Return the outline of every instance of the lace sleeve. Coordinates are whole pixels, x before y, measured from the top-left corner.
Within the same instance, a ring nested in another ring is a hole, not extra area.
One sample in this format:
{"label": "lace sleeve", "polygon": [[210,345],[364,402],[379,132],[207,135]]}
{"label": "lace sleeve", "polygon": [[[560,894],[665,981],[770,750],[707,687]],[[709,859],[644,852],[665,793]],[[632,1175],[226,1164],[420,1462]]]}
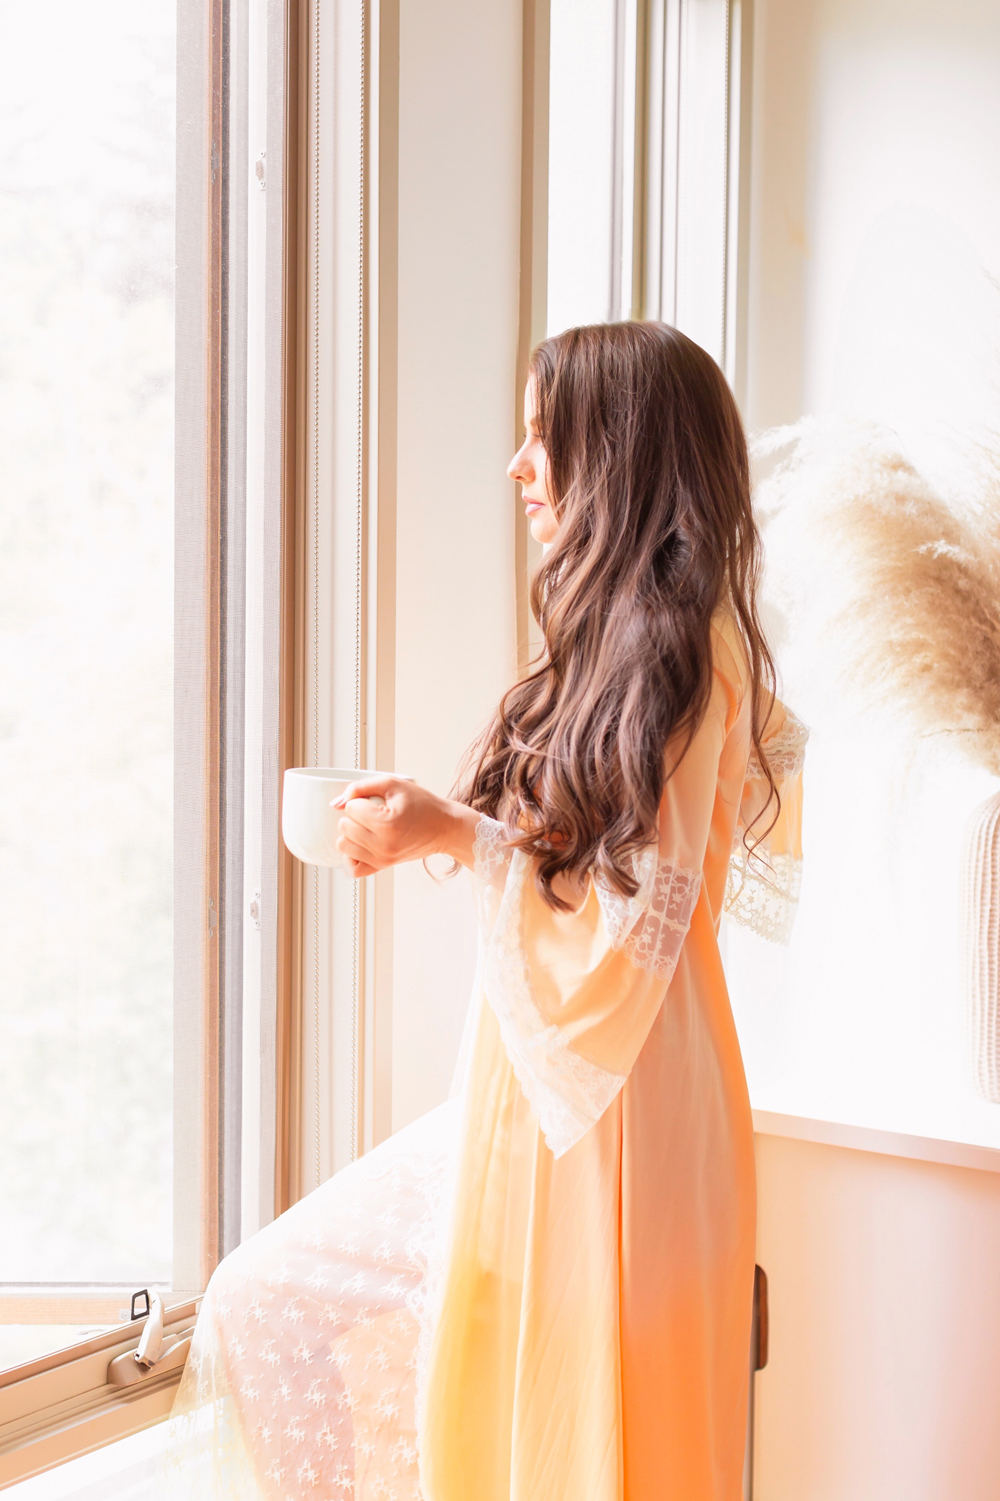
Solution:
{"label": "lace sleeve", "polygon": [[702,872],[684,867],[671,858],[659,857],[652,847],[634,858],[633,865],[640,888],[633,898],[623,897],[598,878],[594,882],[610,941],[615,949],[624,951],[635,966],[648,974],[655,974],[669,982],[676,968],[681,948],[690,925],[702,883]]}
{"label": "lace sleeve", "polygon": [[482,814],[478,824],[473,846],[473,880],[477,912],[481,927],[486,934],[492,931],[500,905],[510,862],[510,850],[506,847],[504,825]]}
{"label": "lace sleeve", "polygon": [[[504,1046],[521,1090],[535,1114],[549,1148],[557,1158],[575,1144],[603,1114],[623,1086],[627,1075],[583,1055],[566,1028],[544,1015],[536,997],[529,958],[521,929],[526,885],[532,874],[531,860],[522,852],[503,849],[503,827],[483,818],[476,836],[474,872],[483,946],[483,974],[486,997],[497,1019]],[[635,859],[639,890],[631,900],[594,881],[601,917],[612,950],[625,952],[637,972],[635,988],[655,1011],[673,974],[701,887],[701,873],[686,869],[671,860],[658,860],[655,847]],[[642,976],[661,981],[652,991]],[[626,986],[620,999],[624,1008],[630,1004]]]}
{"label": "lace sleeve", "polygon": [[782,945],[789,944],[800,892],[801,858],[785,853],[768,853],[764,844],[748,853],[740,834],[736,841],[730,863],[724,909],[728,917],[737,924],[748,928],[770,942]]}
{"label": "lace sleeve", "polygon": [[[801,877],[801,778],[809,729],[787,708],[782,727],[764,746],[767,762],[783,803],[776,826],[755,846],[748,850],[744,837],[748,818],[742,814],[738,822],[730,863],[724,909],[729,918],[769,941],[784,945],[789,943],[800,891]],[[764,804],[760,784],[767,782],[757,754],[752,752],[747,768],[744,801]]]}
{"label": "lace sleeve", "polygon": [[[809,731],[802,721],[790,710],[785,707],[785,715],[781,728],[764,745],[768,765],[775,782],[778,786],[800,774],[804,768],[805,749],[809,736]],[[764,772],[755,749],[752,749],[746,772],[746,781],[764,780]]]}

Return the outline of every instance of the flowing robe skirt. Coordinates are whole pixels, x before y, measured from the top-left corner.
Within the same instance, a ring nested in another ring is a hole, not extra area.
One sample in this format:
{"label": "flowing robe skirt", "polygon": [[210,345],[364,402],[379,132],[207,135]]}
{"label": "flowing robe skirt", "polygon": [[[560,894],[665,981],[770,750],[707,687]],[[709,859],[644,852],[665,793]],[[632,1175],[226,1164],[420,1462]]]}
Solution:
{"label": "flowing robe skirt", "polygon": [[[752,764],[745,672],[731,632],[717,632],[715,681],[709,711],[664,790],[658,845],[635,860],[639,894],[630,901],[592,881],[578,910],[556,914],[540,900],[525,857],[508,852],[498,826],[482,820],[475,871],[482,953],[459,1095],[343,1171],[226,1259],[209,1284],[179,1401],[174,1490],[188,1498],[296,1501],[307,1497],[383,1501],[737,1501],[742,1492],[755,1236],[753,1121],[716,938],[735,833],[764,801]],[[780,718],[775,747],[790,789],[801,764],[801,727],[789,717],[782,744]],[[795,844],[787,817],[771,839]]]}

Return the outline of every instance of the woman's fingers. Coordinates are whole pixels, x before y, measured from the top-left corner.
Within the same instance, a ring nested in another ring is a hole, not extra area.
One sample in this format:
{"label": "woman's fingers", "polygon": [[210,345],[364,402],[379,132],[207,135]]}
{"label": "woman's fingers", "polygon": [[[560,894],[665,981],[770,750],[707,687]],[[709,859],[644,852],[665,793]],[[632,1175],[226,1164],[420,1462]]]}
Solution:
{"label": "woman's fingers", "polygon": [[387,798],[400,782],[406,783],[409,779],[387,774],[385,776],[352,783],[330,805],[336,808],[342,808],[351,800],[377,796]]}
{"label": "woman's fingers", "polygon": [[[378,829],[380,823],[384,823],[386,818],[386,811],[384,801],[380,804],[374,804],[370,802],[368,796],[359,796],[349,800],[343,807],[343,812],[347,818],[374,831]],[[370,794],[371,797],[379,794]]]}
{"label": "woman's fingers", "polygon": [[366,867],[363,871],[352,871],[351,874],[368,874],[377,872],[391,862],[382,855],[364,827],[347,816],[341,818],[339,826],[340,832],[336,844],[338,851],[353,865]]}
{"label": "woman's fingers", "polygon": [[[385,802],[398,778],[387,778],[351,784],[330,806],[343,810],[344,815],[339,821],[339,836],[335,845],[344,857],[348,873],[357,878],[376,873],[392,862],[386,851],[378,849],[377,836],[379,821],[385,817]],[[377,798],[378,802],[373,804],[371,798]]]}
{"label": "woman's fingers", "polygon": [[377,857],[379,853],[379,842],[377,832],[358,820],[353,813],[345,813],[339,820],[337,846],[342,852],[348,848],[360,850],[363,855]]}
{"label": "woman's fingers", "polygon": [[401,843],[401,834],[405,836],[405,829],[401,828],[400,807],[374,806],[364,797],[348,801],[339,821],[339,833],[367,853],[370,863],[390,864],[399,859],[404,852]]}

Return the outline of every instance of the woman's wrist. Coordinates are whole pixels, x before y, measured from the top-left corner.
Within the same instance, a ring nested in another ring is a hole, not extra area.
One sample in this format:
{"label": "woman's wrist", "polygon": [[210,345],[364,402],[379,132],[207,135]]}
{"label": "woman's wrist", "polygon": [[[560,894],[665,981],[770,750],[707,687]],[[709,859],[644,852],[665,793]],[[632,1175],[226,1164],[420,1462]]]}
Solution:
{"label": "woman's wrist", "polygon": [[452,800],[442,800],[444,805],[441,852],[469,868],[474,865],[474,844],[481,815],[466,805]]}

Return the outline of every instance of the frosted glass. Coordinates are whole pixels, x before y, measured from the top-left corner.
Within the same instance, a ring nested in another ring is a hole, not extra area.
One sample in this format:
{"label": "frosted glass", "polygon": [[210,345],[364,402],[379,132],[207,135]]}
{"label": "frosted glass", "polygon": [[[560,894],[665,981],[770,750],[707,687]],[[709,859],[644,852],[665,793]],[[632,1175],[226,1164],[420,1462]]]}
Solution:
{"label": "frosted glass", "polygon": [[173,375],[175,5],[172,0],[55,0],[43,7],[4,2],[0,62],[0,452],[2,456],[0,571],[0,1135],[0,1296],[169,1283],[171,1247]]}

